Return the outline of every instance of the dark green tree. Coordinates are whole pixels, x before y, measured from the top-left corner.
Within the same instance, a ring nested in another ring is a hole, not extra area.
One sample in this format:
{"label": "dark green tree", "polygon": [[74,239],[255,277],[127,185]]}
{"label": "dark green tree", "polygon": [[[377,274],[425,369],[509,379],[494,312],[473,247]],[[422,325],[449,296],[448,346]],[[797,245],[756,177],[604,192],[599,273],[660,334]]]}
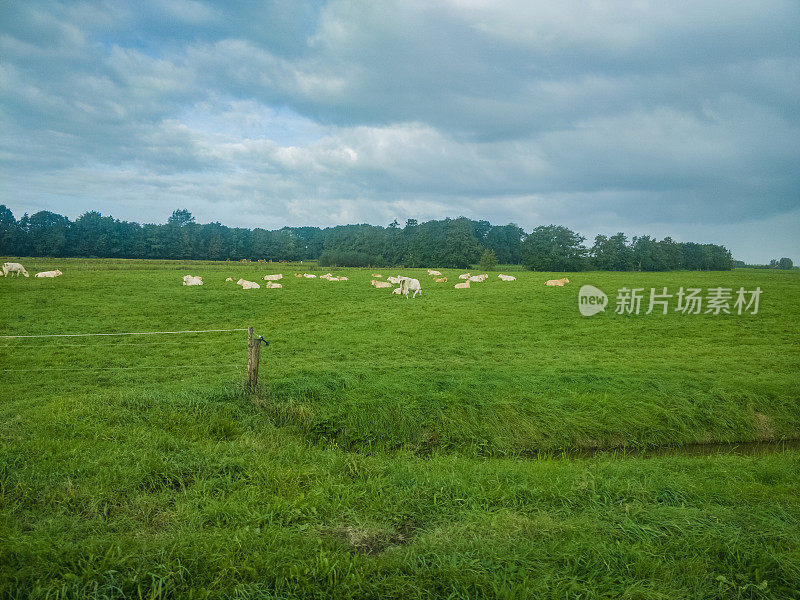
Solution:
{"label": "dark green tree", "polygon": [[584,269],[586,265],[587,250],[582,244],[585,238],[569,229],[562,226],[549,225],[536,227],[526,238],[522,245],[522,259],[525,267],[532,270],[553,271],[579,271]]}
{"label": "dark green tree", "polygon": [[33,256],[64,256],[67,239],[67,234],[70,224],[69,219],[61,215],[47,211],[40,211],[30,216],[26,224],[26,231],[30,244],[30,250]]}
{"label": "dark green tree", "polygon": [[11,210],[4,205],[0,205],[0,255],[7,256],[19,255],[18,249],[21,239],[22,234]]}
{"label": "dark green tree", "polygon": [[190,211],[186,209],[179,209],[174,211],[168,219],[167,224],[176,226],[181,227],[188,224],[196,222]]}
{"label": "dark green tree", "polygon": [[498,264],[498,260],[494,250],[488,249],[483,253],[479,262],[479,269],[486,271],[490,271],[494,269]]}
{"label": "dark green tree", "polygon": [[613,236],[597,235],[593,246],[590,251],[594,267],[600,270],[621,271],[629,271],[633,269],[634,263],[633,250],[628,244],[626,236],[620,232]]}
{"label": "dark green tree", "polygon": [[525,231],[513,223],[503,226],[493,226],[486,235],[483,244],[486,248],[494,250],[500,264],[520,264],[521,260],[521,252],[522,242],[525,238]]}

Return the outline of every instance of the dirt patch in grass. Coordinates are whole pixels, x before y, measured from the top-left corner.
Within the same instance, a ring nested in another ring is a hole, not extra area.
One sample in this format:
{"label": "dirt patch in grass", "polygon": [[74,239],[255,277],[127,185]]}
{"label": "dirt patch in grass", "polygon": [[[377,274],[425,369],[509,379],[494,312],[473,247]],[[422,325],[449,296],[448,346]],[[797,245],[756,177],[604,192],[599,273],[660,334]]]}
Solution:
{"label": "dirt patch in grass", "polygon": [[775,439],[775,435],[772,418],[765,414],[756,412],[754,416],[756,428],[757,439],[764,441],[773,440]]}
{"label": "dirt patch in grass", "polygon": [[359,554],[374,555],[382,553],[394,546],[403,546],[409,544],[416,535],[419,528],[418,524],[411,522],[405,522],[394,531],[378,530],[360,527],[346,526],[332,532],[335,537],[345,542],[351,550]]}

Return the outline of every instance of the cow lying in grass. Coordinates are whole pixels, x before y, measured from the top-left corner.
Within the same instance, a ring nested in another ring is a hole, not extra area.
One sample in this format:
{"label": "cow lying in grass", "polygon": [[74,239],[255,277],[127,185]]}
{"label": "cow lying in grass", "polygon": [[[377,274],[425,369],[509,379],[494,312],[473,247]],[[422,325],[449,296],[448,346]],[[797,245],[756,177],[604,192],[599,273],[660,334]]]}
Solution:
{"label": "cow lying in grass", "polygon": [[561,278],[563,279],[553,280],[549,280],[544,284],[547,286],[564,286],[565,283],[569,283],[569,279],[567,278]]}
{"label": "cow lying in grass", "polygon": [[242,279],[235,282],[243,288],[241,289],[260,289],[260,285],[258,283]]}

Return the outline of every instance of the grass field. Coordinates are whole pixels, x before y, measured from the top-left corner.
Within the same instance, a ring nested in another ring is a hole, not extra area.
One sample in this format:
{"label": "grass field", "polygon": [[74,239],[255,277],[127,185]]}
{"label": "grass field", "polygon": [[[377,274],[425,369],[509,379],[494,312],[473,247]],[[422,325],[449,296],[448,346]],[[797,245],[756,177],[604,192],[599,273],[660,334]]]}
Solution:
{"label": "grass field", "polygon": [[[296,279],[290,275],[310,266],[198,262],[24,259],[28,271],[62,268],[60,279],[0,278],[0,335],[162,331],[253,327],[271,343],[261,351],[261,391],[253,397],[242,390],[247,341],[243,333],[0,340],[0,502],[0,591],[7,597],[146,597],[603,598],[800,598],[800,453],[780,442],[800,438],[800,273],[740,269],[729,273],[575,273],[565,288],[545,288],[543,281],[563,274],[515,272],[518,282],[490,281],[454,291],[455,271],[445,271],[449,284],[434,284],[424,271],[403,270],[423,283],[423,297],[409,301],[369,286],[370,270],[340,269],[350,282]],[[763,289],[758,314],[617,314],[612,311],[616,290],[623,287]],[[774,442],[781,452],[631,457],[608,451],[587,460],[568,457],[587,449],[632,449],[757,440]],[[578,313],[577,295],[581,284],[593,284],[610,295],[611,309],[587,319]],[[284,272],[283,289],[241,290],[224,277],[255,279],[275,271]],[[183,274],[203,275],[203,287],[180,286]]]}

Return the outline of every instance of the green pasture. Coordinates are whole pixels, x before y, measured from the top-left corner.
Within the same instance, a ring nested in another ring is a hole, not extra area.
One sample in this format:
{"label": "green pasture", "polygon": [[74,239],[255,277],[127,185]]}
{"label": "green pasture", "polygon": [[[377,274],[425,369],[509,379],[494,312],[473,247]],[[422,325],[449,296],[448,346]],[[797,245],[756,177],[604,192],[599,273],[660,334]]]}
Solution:
{"label": "green pasture", "polygon": [[[800,273],[765,271],[639,273],[577,272],[566,287],[544,287],[544,280],[564,274],[517,272],[515,282],[503,283],[495,276],[466,290],[454,290],[457,271],[445,271],[449,283],[436,285],[422,269],[401,271],[421,279],[424,294],[411,301],[370,286],[370,270],[340,269],[351,281],[337,282],[292,277],[308,265],[205,263],[182,264],[165,261],[42,260],[28,260],[31,271],[60,266],[66,275],[54,280],[17,278],[0,280],[3,297],[0,332],[7,334],[39,334],[164,331],[253,327],[271,343],[262,353],[260,402],[267,418],[311,441],[334,442],[347,450],[441,450],[469,455],[512,455],[573,448],[635,446],[792,438],[800,435],[800,344]],[[4,373],[6,392],[26,403],[35,372],[40,395],[95,392],[108,395],[135,387],[190,391],[197,386],[233,386],[242,382],[246,353],[245,333],[0,340],[0,359],[17,371]],[[626,286],[677,292],[679,287],[762,289],[758,314],[636,314],[615,315],[612,305],[618,289]],[[587,282],[607,292],[612,303],[605,313],[583,318],[578,311],[578,288]],[[261,281],[264,273],[284,271],[283,289],[244,290],[224,281],[227,276]],[[182,274],[203,275],[204,287],[181,286]]]}
{"label": "green pasture", "polygon": [[[369,285],[372,270],[334,269],[349,282],[297,279],[292,273],[325,273],[314,265],[35,258],[20,260],[30,272],[60,268],[65,274],[57,279],[0,278],[0,336],[253,328],[271,344],[261,350],[261,388],[253,395],[243,390],[246,333],[0,339],[0,597],[19,598],[799,598],[800,582],[800,454],[789,441],[800,439],[800,273],[772,271],[636,273],[513,273],[519,280],[504,284],[495,275],[465,291],[452,288],[459,272],[443,269],[449,283],[436,285],[424,270],[379,270],[384,275],[401,273],[420,278],[424,294],[410,301]],[[614,314],[615,293],[624,286],[640,288],[762,288],[758,314]],[[770,441],[775,452],[637,457],[635,450],[702,443]],[[610,309],[588,318],[578,312],[578,288],[591,283],[610,295]],[[225,277],[253,279],[283,271],[282,289],[242,290]],[[204,287],[181,286],[184,274],[202,275]],[[546,288],[543,281],[567,275],[571,282],[563,288]],[[587,449],[608,450],[588,459],[571,458]]]}

